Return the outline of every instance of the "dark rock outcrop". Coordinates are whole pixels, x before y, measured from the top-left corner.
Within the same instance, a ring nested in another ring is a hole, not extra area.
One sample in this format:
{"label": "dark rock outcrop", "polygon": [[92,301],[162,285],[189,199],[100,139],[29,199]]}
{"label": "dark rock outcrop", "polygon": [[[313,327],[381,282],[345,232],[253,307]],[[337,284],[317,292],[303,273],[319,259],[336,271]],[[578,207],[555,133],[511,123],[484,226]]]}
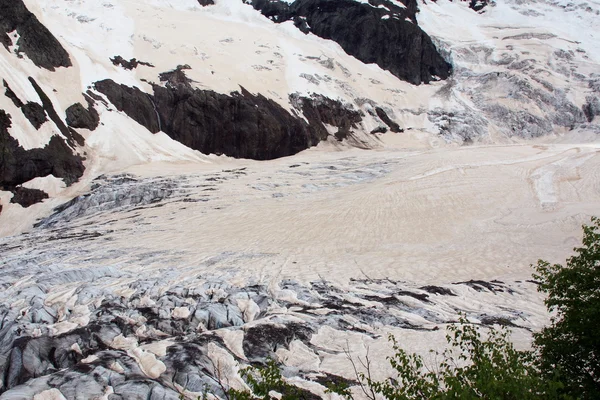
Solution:
{"label": "dark rock outcrop", "polygon": [[9,32],[17,31],[19,38],[16,44],[17,48],[17,53],[24,53],[36,66],[53,71],[59,67],[70,67],[72,64],[69,55],[59,42],[45,26],[26,7],[22,0],[0,0],[0,43],[7,49],[12,44],[12,40],[8,35]]}
{"label": "dark rock outcrop", "polygon": [[[475,11],[478,12],[482,10],[486,7],[487,7],[490,1],[488,0],[460,0],[464,2],[469,2],[469,8],[470,8]],[[438,1],[436,0],[430,0],[435,3]]]}
{"label": "dark rock outcrop", "polygon": [[136,68],[140,65],[149,66],[149,67],[153,67],[155,66],[150,63],[146,62],[137,60],[136,58],[133,58],[128,61],[123,58],[119,55],[109,59],[114,64],[112,65],[119,66],[119,65],[123,68],[127,70],[131,70]]}
{"label": "dark rock outcrop", "polygon": [[481,11],[486,7],[488,6],[489,2],[489,0],[462,0],[465,1],[469,1],[469,8],[477,12]]}
{"label": "dark rock outcrop", "polygon": [[6,80],[3,79],[3,84],[6,90],[5,91],[5,96],[11,100],[16,107],[21,108],[23,105],[23,103],[9,86]]}
{"label": "dark rock outcrop", "polygon": [[84,144],[84,138],[75,131],[67,127],[64,122],[59,116],[55,110],[52,102],[33,78],[28,78],[34,89],[40,98],[44,110],[50,119],[67,139],[68,145],[74,146],[76,141],[80,146]]}
{"label": "dark rock outcrop", "polygon": [[588,122],[592,122],[596,116],[600,116],[600,97],[588,96],[586,99],[586,103],[583,107],[583,111]]}
{"label": "dark rock outcrop", "polygon": [[323,123],[339,127],[337,135],[340,140],[346,137],[361,119],[360,114],[336,101],[322,97],[304,98],[297,96],[291,99],[307,117],[309,123],[286,110],[274,101],[259,94],[255,95],[242,88],[240,92],[234,92],[229,95],[193,88],[183,71],[187,66],[181,66],[174,70],[160,75],[161,81],[165,82],[165,86],[153,84],[153,96],[138,89],[118,84],[111,80],[95,82],[95,89],[105,95],[118,110],[122,111],[153,133],[161,131],[187,146],[205,153],[223,154],[234,157],[263,160],[292,155],[315,145],[330,136]]}
{"label": "dark rock outcrop", "polygon": [[87,129],[93,131],[98,127],[100,120],[99,114],[94,107],[94,101],[90,96],[83,94],[88,104],[87,110],[81,103],[74,104],[65,110],[66,114],[66,122],[69,127]]}
{"label": "dark rock outcrop", "polygon": [[361,114],[357,111],[352,110],[349,106],[344,106],[338,101],[333,100],[320,95],[313,95],[309,98],[299,96],[293,93],[290,97],[290,102],[296,109],[300,110],[310,123],[310,126],[319,131],[319,137],[327,137],[327,131],[323,124],[327,124],[333,126],[338,127],[338,131],[334,134],[338,140],[346,139],[351,133],[351,129],[356,127],[362,120]]}
{"label": "dark rock outcrop", "polygon": [[11,89],[5,79],[3,82],[5,89],[5,95],[12,100],[16,107],[20,108],[24,115],[33,126],[37,130],[48,120],[45,112],[43,106],[38,103],[29,101],[25,105]]}
{"label": "dark rock outcrop", "polygon": [[403,129],[400,128],[399,124],[391,120],[391,119],[383,109],[379,107],[376,107],[375,110],[378,117],[389,127],[392,132],[397,133],[403,132]]}
{"label": "dark rock outcrop", "polygon": [[35,128],[38,129],[46,122],[48,121],[46,114],[43,107],[39,103],[33,102],[28,102],[23,105],[21,109],[24,115]]}
{"label": "dark rock outcrop", "polygon": [[315,145],[327,136],[310,128],[305,122],[291,114],[275,102],[259,94],[255,96],[242,88],[241,92],[234,92],[230,96],[206,90],[193,90],[180,85],[175,87],[154,86],[154,101],[163,125],[161,129],[174,139],[189,147],[207,153],[224,154],[238,158],[249,158],[263,160],[292,155]]}
{"label": "dark rock outcrop", "polygon": [[41,190],[35,189],[24,188],[19,186],[12,190],[13,196],[10,202],[18,204],[25,208],[29,207],[40,202],[49,197],[47,193]]}
{"label": "dark rock outcrop", "polygon": [[282,1],[262,0],[251,0],[252,6],[274,22],[280,23],[292,20],[298,29],[305,33],[312,33],[322,38],[334,40],[349,54],[366,63],[375,63],[399,78],[413,84],[428,83],[433,80],[447,78],[451,72],[451,67],[438,52],[430,37],[418,26],[415,15],[418,10],[416,0],[404,0],[405,9],[385,0],[370,0],[371,5],[350,0],[298,0],[291,4]]}
{"label": "dark rock outcrop", "polygon": [[52,137],[47,145],[43,148],[25,150],[19,145],[18,141],[11,136],[8,130],[12,126],[10,116],[4,110],[0,110],[0,189],[4,188],[11,189],[36,177],[43,177],[51,174],[58,178],[62,178],[68,185],[75,182],[83,175],[84,169],[82,157],[74,154],[72,149],[67,145],[63,139],[56,135]]}
{"label": "dark rock outcrop", "polygon": [[151,96],[134,87],[129,87],[125,85],[118,84],[108,79],[94,83],[94,88],[105,95],[114,106],[118,110],[123,112],[138,123],[147,128],[150,132],[155,133],[160,132],[160,122]]}
{"label": "dark rock outcrop", "polygon": [[205,7],[208,6],[213,5],[215,4],[213,0],[198,0],[198,2],[201,6]]}

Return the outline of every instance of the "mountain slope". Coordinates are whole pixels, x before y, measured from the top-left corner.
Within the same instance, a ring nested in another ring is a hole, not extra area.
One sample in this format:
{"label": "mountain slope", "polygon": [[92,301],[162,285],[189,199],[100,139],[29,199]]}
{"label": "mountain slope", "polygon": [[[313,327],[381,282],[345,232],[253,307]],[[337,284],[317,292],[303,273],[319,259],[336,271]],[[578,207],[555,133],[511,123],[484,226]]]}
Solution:
{"label": "mountain slope", "polygon": [[500,324],[511,326],[517,347],[528,347],[532,333],[549,319],[531,276],[529,264],[541,257],[561,262],[578,242],[580,227],[600,206],[600,42],[594,27],[600,11],[598,1],[311,0],[281,1],[201,0],[0,0],[0,286],[0,399],[151,398],[163,399],[196,398],[206,386],[221,395],[220,377],[241,389],[239,369],[248,363],[277,358],[289,380],[315,398],[326,398],[325,381],[356,378],[344,352],[376,360],[375,379],[387,377],[388,333],[394,333],[409,350],[425,353],[444,344],[445,326],[456,321],[459,311],[483,327]]}

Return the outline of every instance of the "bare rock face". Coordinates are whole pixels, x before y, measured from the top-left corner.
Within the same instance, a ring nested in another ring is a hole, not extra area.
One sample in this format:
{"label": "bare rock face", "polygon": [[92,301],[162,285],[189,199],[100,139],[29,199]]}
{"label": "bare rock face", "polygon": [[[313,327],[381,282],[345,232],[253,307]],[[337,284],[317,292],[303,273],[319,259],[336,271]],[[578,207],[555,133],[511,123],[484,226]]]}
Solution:
{"label": "bare rock face", "polygon": [[362,117],[360,113],[351,109],[350,106],[344,106],[339,101],[333,100],[321,95],[311,95],[311,97],[304,97],[294,94],[290,95],[290,103],[303,114],[309,122],[311,127],[319,131],[319,137],[327,137],[327,131],[323,124],[338,127],[338,131],[334,135],[339,140],[347,139],[351,134],[352,130],[362,121]]}
{"label": "bare rock face", "polygon": [[129,61],[123,58],[123,57],[119,55],[112,58],[110,58],[111,62],[116,66],[120,66],[125,69],[128,70],[132,70],[136,68],[140,65],[142,65],[150,67],[155,67],[151,63],[140,61],[135,58],[130,59]]}
{"label": "bare rock face", "polygon": [[0,188],[12,188],[37,177],[43,177],[51,174],[59,178],[63,178],[66,183],[70,184],[78,180],[83,174],[84,168],[82,158],[74,153],[60,136],[53,136],[45,147],[28,150],[24,150],[8,131],[12,126],[10,116],[4,110],[0,110]]}
{"label": "bare rock face", "polygon": [[83,94],[89,104],[87,109],[80,103],[74,104],[65,110],[66,114],[66,122],[69,127],[76,128],[84,128],[93,131],[98,127],[100,120],[99,115],[94,106],[94,101],[90,96]]}
{"label": "bare rock face", "polygon": [[30,101],[24,104],[12,90],[6,80],[2,80],[5,88],[5,96],[9,98],[17,108],[20,108],[24,115],[36,130],[39,130],[42,125],[48,120],[45,112],[43,106],[38,103]]}
{"label": "bare rock face", "polygon": [[94,83],[95,90],[106,95],[109,100],[118,110],[123,112],[138,123],[147,128],[150,132],[155,133],[160,132],[160,122],[157,114],[154,108],[152,97],[137,88],[118,84],[111,80],[107,79]]}
{"label": "bare rock face", "polygon": [[396,133],[403,132],[398,123],[394,122],[381,107],[376,107],[375,110],[378,117],[389,127],[391,131]]}
{"label": "bare rock face", "polygon": [[166,86],[153,84],[154,95],[150,95],[136,88],[118,84],[111,80],[95,82],[95,89],[105,95],[115,107],[154,133],[161,131],[190,148],[206,153],[223,154],[234,157],[263,160],[292,155],[315,145],[329,136],[325,123],[340,128],[336,136],[340,140],[347,137],[362,119],[359,113],[336,101],[319,96],[310,98],[292,97],[292,103],[305,115],[309,122],[289,112],[272,100],[260,94],[255,95],[242,88],[240,92],[234,92],[229,95],[193,88],[184,73],[185,65],[159,76]]}
{"label": "bare rock face", "polygon": [[48,198],[49,197],[47,193],[41,190],[35,189],[31,189],[22,187],[18,187],[12,190],[13,196],[10,203],[15,203],[21,205],[22,207],[27,208]]}
{"label": "bare rock face", "polygon": [[400,79],[416,85],[439,79],[445,79],[451,74],[451,67],[438,52],[430,37],[417,25],[416,17],[417,7],[416,0],[404,0],[405,9],[387,0],[370,0],[369,5],[351,0],[298,0],[290,4],[282,1],[260,0],[251,0],[252,6],[274,22],[280,23],[292,20],[298,29],[307,34],[312,33],[322,38],[335,41],[349,54],[366,63],[375,63]]}
{"label": "bare rock face", "polygon": [[24,53],[36,66],[53,71],[57,68],[62,67],[70,67],[72,64],[69,55],[66,51],[52,34],[26,7],[22,0],[0,0],[0,42],[7,50],[12,43],[8,33],[16,30],[19,36],[17,43],[17,53]]}
{"label": "bare rock face", "polygon": [[74,146],[75,142],[80,145],[84,145],[84,138],[75,131],[67,127],[65,123],[57,113],[52,102],[35,80],[35,78],[29,77],[29,81],[40,98],[44,110],[50,119],[56,126],[63,136],[66,137],[69,145]]}

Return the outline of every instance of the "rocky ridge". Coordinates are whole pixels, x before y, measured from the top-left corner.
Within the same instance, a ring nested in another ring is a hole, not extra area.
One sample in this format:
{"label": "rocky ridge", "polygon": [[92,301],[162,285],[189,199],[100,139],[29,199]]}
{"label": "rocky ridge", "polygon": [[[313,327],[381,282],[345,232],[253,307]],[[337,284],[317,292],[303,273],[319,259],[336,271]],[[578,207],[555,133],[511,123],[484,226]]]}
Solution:
{"label": "rocky ridge", "polygon": [[401,3],[384,0],[372,0],[368,2],[358,2],[351,0],[298,0],[291,2],[263,0],[254,0],[249,3],[265,16],[277,23],[281,23],[292,20],[297,28],[306,34],[311,33],[323,38],[335,41],[349,54],[367,64],[374,63],[401,79],[413,84],[428,83],[433,80],[449,78],[452,66],[446,62],[437,51],[429,36],[418,26],[416,17],[417,7],[417,0],[405,0]]}
{"label": "rocky ridge", "polygon": [[242,87],[240,91],[227,95],[195,88],[185,74],[185,68],[181,66],[174,70],[161,74],[160,79],[165,85],[152,84],[154,95],[147,94],[136,88],[118,84],[111,80],[95,82],[94,89],[105,95],[113,105],[153,133],[163,131],[171,137],[189,147],[207,154],[223,154],[234,157],[264,160],[292,155],[326,140],[330,133],[325,124],[338,129],[334,134],[339,141],[350,138],[362,120],[361,114],[350,106],[322,96],[305,97],[293,96],[292,102],[297,108],[299,114],[292,114],[273,101],[259,94],[254,96]]}

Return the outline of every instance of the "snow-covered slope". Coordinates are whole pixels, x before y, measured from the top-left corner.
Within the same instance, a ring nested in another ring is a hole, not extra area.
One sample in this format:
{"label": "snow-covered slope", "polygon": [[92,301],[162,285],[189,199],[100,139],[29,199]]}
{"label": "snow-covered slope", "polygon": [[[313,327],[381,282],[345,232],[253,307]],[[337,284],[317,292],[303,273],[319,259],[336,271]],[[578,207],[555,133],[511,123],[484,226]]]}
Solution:
{"label": "snow-covered slope", "polygon": [[[300,0],[292,1],[188,0],[0,0],[0,245],[0,399],[151,398],[196,398],[206,385],[220,394],[219,377],[235,387],[242,385],[238,371],[245,364],[273,357],[284,366],[286,377],[316,398],[336,398],[324,392],[326,380],[356,378],[344,352],[383,360],[390,349],[386,334],[395,333],[407,349],[420,352],[443,345],[446,325],[455,321],[460,311],[482,326],[509,325],[518,346],[528,347],[532,333],[549,319],[528,267],[540,257],[560,263],[579,240],[580,225],[600,208],[600,42],[594,25],[600,14],[599,1]],[[373,372],[378,378],[390,373],[382,361]]]}

